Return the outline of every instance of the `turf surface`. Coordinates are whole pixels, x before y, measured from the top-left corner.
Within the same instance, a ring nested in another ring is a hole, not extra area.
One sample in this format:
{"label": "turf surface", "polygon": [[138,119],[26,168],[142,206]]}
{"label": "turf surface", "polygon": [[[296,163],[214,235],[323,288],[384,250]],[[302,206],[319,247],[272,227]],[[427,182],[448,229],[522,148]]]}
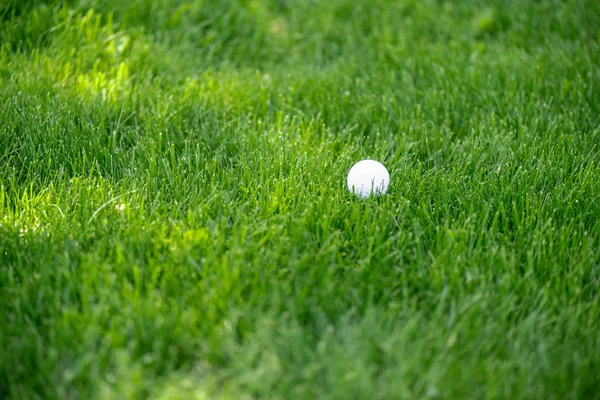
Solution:
{"label": "turf surface", "polygon": [[[0,9],[0,398],[29,399],[231,399],[538,398],[570,399],[597,398],[600,388],[600,207],[600,3],[593,0],[494,1],[368,0],[308,1],[183,0],[71,1],[5,0]],[[387,196],[360,202],[345,190],[345,177],[352,163],[364,158],[377,158],[390,169],[392,183]]]}

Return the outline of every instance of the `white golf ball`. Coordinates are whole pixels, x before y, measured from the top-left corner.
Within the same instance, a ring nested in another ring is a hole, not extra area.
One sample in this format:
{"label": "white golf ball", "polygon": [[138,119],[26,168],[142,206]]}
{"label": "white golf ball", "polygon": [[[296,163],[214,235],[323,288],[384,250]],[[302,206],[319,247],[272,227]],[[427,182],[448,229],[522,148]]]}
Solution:
{"label": "white golf ball", "polygon": [[389,185],[390,177],[388,172],[384,165],[374,160],[363,160],[353,165],[348,174],[347,183],[349,191],[355,193],[358,197],[366,198],[373,194],[376,195],[386,194]]}

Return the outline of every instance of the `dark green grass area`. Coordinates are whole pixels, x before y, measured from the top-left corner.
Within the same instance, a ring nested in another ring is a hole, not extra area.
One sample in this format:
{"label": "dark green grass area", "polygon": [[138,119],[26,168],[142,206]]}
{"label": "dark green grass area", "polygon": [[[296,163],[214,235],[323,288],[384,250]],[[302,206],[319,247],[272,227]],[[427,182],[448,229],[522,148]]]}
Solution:
{"label": "dark green grass area", "polygon": [[[572,399],[598,398],[600,391],[600,2],[591,0],[495,1],[285,0],[127,0],[36,1],[6,0],[0,6],[0,398],[15,399],[399,399],[403,398]],[[345,190],[346,173],[354,162],[364,158],[377,158],[389,168],[392,182],[387,196],[360,201]]]}

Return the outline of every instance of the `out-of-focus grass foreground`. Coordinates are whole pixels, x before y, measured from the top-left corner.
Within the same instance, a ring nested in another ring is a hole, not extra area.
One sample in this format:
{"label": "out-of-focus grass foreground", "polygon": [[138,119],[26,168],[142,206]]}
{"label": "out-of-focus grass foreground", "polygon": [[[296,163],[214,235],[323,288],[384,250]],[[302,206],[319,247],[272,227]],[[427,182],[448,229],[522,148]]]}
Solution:
{"label": "out-of-focus grass foreground", "polygon": [[[598,398],[600,391],[600,203],[600,2],[593,0],[490,1],[376,0],[127,0],[5,0],[0,7],[0,399],[434,399],[571,399]],[[353,163],[366,157],[382,161],[390,171],[392,185],[384,197],[360,200],[346,190],[345,176]]]}

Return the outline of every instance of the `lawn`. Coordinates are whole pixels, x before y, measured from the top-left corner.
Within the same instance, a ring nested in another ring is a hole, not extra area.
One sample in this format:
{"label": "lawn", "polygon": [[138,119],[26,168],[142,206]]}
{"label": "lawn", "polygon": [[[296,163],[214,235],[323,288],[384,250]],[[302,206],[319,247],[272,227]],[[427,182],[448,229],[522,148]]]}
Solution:
{"label": "lawn", "polygon": [[[383,0],[76,0],[3,0],[0,11],[0,399],[465,399],[600,399],[600,2],[593,0],[485,1]],[[345,178],[352,164],[367,157],[383,162],[392,175],[387,195],[361,200],[347,191]]]}

